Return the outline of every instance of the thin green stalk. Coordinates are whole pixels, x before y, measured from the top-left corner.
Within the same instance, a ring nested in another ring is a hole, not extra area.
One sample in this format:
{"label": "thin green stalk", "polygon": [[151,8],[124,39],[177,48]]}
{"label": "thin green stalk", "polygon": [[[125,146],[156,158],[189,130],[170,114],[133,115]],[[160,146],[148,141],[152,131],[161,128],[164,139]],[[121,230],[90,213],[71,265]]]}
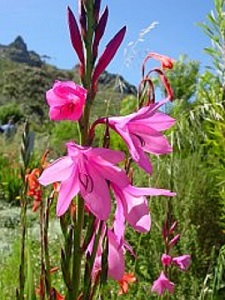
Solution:
{"label": "thin green stalk", "polygon": [[83,253],[83,249],[81,248],[81,244],[82,232],[84,220],[84,203],[83,199],[79,196],[78,195],[77,212],[77,218],[75,226],[74,235],[74,239],[73,260],[72,281],[72,298],[69,299],[72,300],[77,299],[79,292],[80,283],[81,271],[81,264]]}
{"label": "thin green stalk", "polygon": [[21,189],[20,201],[21,209],[20,222],[21,220],[21,237],[20,256],[19,279],[19,291],[17,288],[16,292],[16,296],[18,300],[25,300],[24,296],[25,282],[26,278],[25,277],[25,248],[27,228],[27,215],[26,217],[27,209],[27,199],[26,197],[28,186],[26,178],[26,171],[28,167],[30,160],[32,149],[31,145],[32,143],[32,138],[30,134],[29,125],[29,124],[28,120],[25,124],[24,130],[22,135],[21,152],[22,162],[23,160],[23,165],[21,168],[21,176],[23,183],[23,185]]}
{"label": "thin green stalk", "polygon": [[21,213],[21,238],[20,255],[20,259],[19,278],[19,292],[18,299],[20,300],[24,300],[25,278],[25,249],[26,231],[27,233],[26,226],[26,218],[27,204],[24,195],[22,195]]}
{"label": "thin green stalk", "polygon": [[50,263],[49,251],[48,242],[48,237],[49,221],[49,217],[51,201],[51,196],[47,198],[45,210],[44,215],[44,232],[43,243],[44,249],[45,269],[45,280],[46,292],[49,297],[50,295],[50,300],[51,298],[51,286]]}
{"label": "thin green stalk", "polygon": [[[95,23],[94,16],[94,5],[93,0],[89,0],[88,2],[87,0],[85,4],[86,8],[86,12],[88,24],[87,25],[87,32],[85,40],[86,57],[85,74],[84,79],[85,77],[84,86],[90,93],[91,89],[93,65],[92,45],[94,30]],[[89,102],[90,101],[93,99],[89,98]]]}
{"label": "thin green stalk", "polygon": [[87,258],[85,269],[84,283],[84,287],[83,300],[89,300],[89,298],[91,291],[91,277],[92,271],[94,264],[98,248],[103,225],[103,221],[101,221],[99,225],[99,228],[97,234],[96,234],[93,247],[92,252],[89,258]]}

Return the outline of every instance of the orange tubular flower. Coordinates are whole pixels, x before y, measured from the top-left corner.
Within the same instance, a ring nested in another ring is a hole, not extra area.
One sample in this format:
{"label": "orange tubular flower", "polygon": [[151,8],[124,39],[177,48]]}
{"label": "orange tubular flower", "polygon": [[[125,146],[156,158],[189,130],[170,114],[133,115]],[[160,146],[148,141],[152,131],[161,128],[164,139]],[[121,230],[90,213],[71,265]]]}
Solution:
{"label": "orange tubular flower", "polygon": [[144,78],[145,70],[145,66],[147,62],[150,58],[157,60],[161,62],[161,66],[163,70],[170,69],[172,69],[175,62],[175,60],[165,55],[157,54],[159,53],[150,52],[146,57],[143,63],[142,68],[142,74]]}
{"label": "orange tubular flower", "polygon": [[41,186],[37,180],[40,175],[40,170],[37,168],[35,168],[31,173],[26,175],[26,179],[28,184],[28,187],[27,196],[30,196],[34,198],[34,202],[33,204],[32,211],[35,212],[39,206],[42,197],[42,193]]}
{"label": "orange tubular flower", "polygon": [[132,283],[136,283],[137,281],[137,280],[133,273],[125,273],[123,276],[122,280],[118,281],[118,282],[120,286],[119,295],[126,294],[128,293],[129,284]]}

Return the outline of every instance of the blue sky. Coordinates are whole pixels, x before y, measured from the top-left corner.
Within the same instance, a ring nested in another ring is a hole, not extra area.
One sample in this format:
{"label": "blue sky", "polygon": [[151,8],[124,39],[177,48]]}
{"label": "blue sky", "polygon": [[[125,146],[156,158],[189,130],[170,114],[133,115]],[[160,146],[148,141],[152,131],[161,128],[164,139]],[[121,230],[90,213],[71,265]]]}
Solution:
{"label": "blue sky", "polygon": [[[127,32],[126,37],[115,59],[108,68],[108,71],[121,74],[125,79],[134,84],[137,85],[140,79],[140,71],[141,63],[147,52],[152,51],[167,55],[177,59],[180,54],[186,54],[190,59],[199,60],[203,68],[210,63],[210,59],[203,51],[204,47],[210,46],[210,41],[199,26],[195,23],[206,21],[206,14],[210,12],[214,7],[213,0],[141,0],[137,1],[133,0],[102,0],[102,10],[105,5],[108,5],[110,14],[105,37],[101,43],[102,50],[108,41],[122,26],[127,25]],[[67,25],[66,14],[66,8],[68,4],[74,12],[77,13],[77,0],[9,0],[5,1],[1,0],[0,9],[0,44],[8,44],[14,40],[16,36],[21,35],[27,44],[29,50],[33,50],[42,55],[47,55],[52,58],[49,62],[61,68],[70,69],[78,62],[70,43]],[[154,22],[159,22],[149,33],[145,35],[142,42],[137,42],[141,31]],[[129,46],[132,42],[135,43],[136,47]]]}

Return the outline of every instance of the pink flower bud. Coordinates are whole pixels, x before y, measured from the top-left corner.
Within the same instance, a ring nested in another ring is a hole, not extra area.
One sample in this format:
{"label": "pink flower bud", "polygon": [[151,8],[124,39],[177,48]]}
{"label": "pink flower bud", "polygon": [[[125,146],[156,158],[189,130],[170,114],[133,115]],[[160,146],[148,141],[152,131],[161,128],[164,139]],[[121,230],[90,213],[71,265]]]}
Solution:
{"label": "pink flower bud", "polygon": [[126,27],[124,26],[111,40],[107,45],[104,51],[99,59],[94,71],[92,79],[92,83],[95,87],[95,85],[99,77],[103,71],[104,71],[115,55],[119,47],[122,42],[126,31]]}
{"label": "pink flower bud", "polygon": [[169,234],[173,234],[174,231],[177,227],[178,223],[176,220],[171,226],[169,230]]}
{"label": "pink flower bud", "polygon": [[68,6],[68,19],[70,35],[71,42],[73,47],[77,54],[81,64],[84,65],[84,59],[83,46],[81,38],[81,36],[76,20],[74,15]]}
{"label": "pink flower bud", "polygon": [[172,259],[169,255],[165,254],[163,254],[161,258],[161,261],[164,266],[169,266],[171,263]]}
{"label": "pink flower bud", "polygon": [[180,234],[178,234],[169,242],[169,246],[171,247],[178,243],[178,242],[180,239]]}
{"label": "pink flower bud", "polygon": [[95,31],[95,36],[93,46],[93,55],[95,59],[98,55],[98,49],[99,43],[105,31],[106,26],[108,18],[108,8],[107,5],[100,19]]}

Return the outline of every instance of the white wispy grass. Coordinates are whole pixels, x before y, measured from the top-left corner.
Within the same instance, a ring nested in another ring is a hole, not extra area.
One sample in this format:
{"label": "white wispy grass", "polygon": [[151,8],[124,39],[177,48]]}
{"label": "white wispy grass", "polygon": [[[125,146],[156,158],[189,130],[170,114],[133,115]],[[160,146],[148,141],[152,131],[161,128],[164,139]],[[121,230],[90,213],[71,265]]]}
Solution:
{"label": "white wispy grass", "polygon": [[146,41],[147,37],[147,36],[159,23],[155,21],[151,23],[151,24],[144,28],[140,30],[136,41],[130,41],[127,46],[124,50],[124,63],[126,67],[130,67],[131,64],[137,56],[139,59],[140,57],[143,58],[143,54],[146,54],[147,51],[148,53],[147,49],[140,49],[138,45]]}

